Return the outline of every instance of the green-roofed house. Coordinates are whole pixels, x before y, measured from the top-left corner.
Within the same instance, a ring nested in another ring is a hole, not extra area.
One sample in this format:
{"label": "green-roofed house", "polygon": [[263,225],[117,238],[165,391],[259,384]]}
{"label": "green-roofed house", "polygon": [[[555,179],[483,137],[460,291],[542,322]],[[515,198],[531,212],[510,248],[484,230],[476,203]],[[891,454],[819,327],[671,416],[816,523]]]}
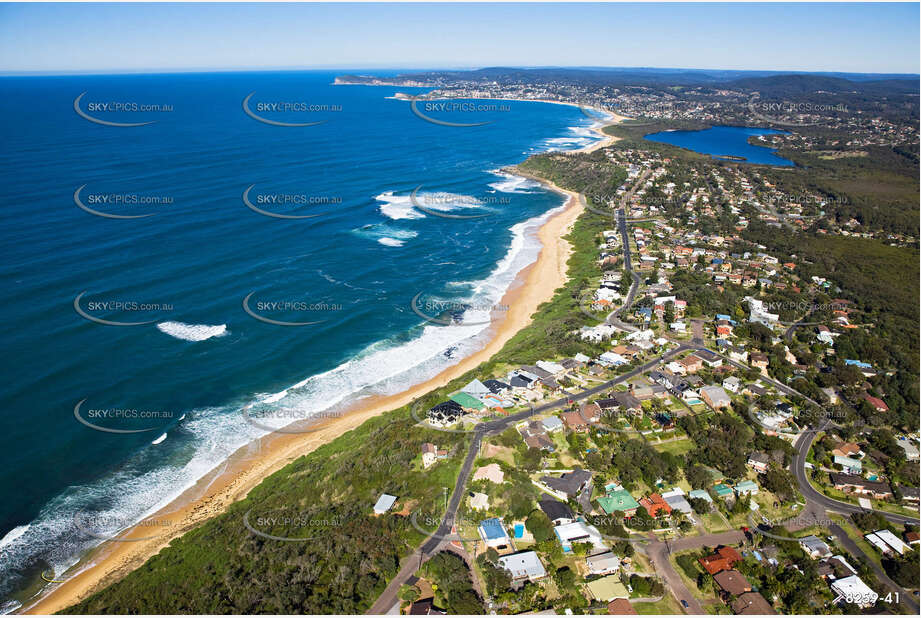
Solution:
{"label": "green-roofed house", "polygon": [[695,498],[704,500],[712,504],[713,501],[710,495],[706,490],[702,489],[696,489],[698,490],[693,490],[688,493],[688,498]]}
{"label": "green-roofed house", "polygon": [[590,582],[588,582],[587,587],[593,598],[598,601],[606,603],[618,598],[629,599],[629,593],[625,586],[617,575],[610,575]]}
{"label": "green-roofed house", "polygon": [[734,492],[733,492],[732,488],[727,485],[721,483],[714,486],[713,489],[718,498],[724,499],[733,496]]}
{"label": "green-roofed house", "polygon": [[634,516],[639,506],[638,502],[624,489],[621,489],[617,491],[611,491],[605,497],[598,498],[597,502],[608,515],[618,511],[622,512],[628,517]]}
{"label": "green-roofed house", "polygon": [[451,396],[450,399],[458,404],[465,409],[482,410],[486,407],[484,403],[469,394],[462,392],[456,394]]}
{"label": "green-roofed house", "polygon": [[757,495],[759,491],[758,485],[754,482],[747,479],[735,485],[734,489],[737,494],[741,496],[746,494],[753,495]]}

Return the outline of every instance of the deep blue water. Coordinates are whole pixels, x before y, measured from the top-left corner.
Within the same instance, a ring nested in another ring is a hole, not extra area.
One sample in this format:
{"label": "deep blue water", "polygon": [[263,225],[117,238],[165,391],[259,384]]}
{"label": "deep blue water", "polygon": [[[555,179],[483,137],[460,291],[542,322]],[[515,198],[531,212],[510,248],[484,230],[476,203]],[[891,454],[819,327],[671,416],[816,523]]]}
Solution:
{"label": "deep blue water", "polygon": [[[486,326],[483,319],[517,272],[536,256],[535,218],[561,205],[563,199],[528,182],[492,172],[538,151],[585,145],[591,121],[573,107],[501,101],[507,110],[425,113],[448,122],[492,122],[482,127],[448,127],[420,120],[405,101],[389,99],[397,88],[331,85],[332,73],[307,72],[0,78],[0,196],[4,343],[0,422],[0,600],[45,569],[61,574],[87,547],[162,506],[244,444],[267,431],[244,419],[244,407],[266,415],[263,426],[334,412],[366,395],[396,392],[434,374],[474,347]],[[419,292],[424,299],[463,300],[475,306],[455,325],[426,324],[409,306]],[[286,127],[264,124],[244,114],[242,102],[251,92],[250,109],[279,122],[324,122],[315,126]],[[100,202],[102,195],[157,196],[161,202],[114,205]],[[92,410],[159,411],[155,418],[98,418]],[[257,321],[243,310],[242,301],[250,293],[250,308],[271,320],[318,323],[293,328]],[[101,103],[170,105],[171,111],[108,111]],[[333,110],[274,112],[266,103],[306,102]],[[265,216],[247,208],[241,196],[251,185],[250,204],[276,214],[320,216],[292,221]],[[424,213],[410,203],[410,192],[420,186],[417,202],[437,213],[489,216],[455,220]],[[110,123],[156,122],[134,127],[102,126],[80,117],[73,102],[84,91],[79,110]],[[147,430],[135,433],[100,432],[77,421],[74,408],[81,400],[80,416],[105,429]],[[74,300],[83,293],[76,307],[93,318],[119,322],[152,322],[136,326],[104,325],[78,315]],[[77,207],[75,191],[81,204],[103,214],[155,216],[129,219],[102,218]],[[280,207],[269,202],[271,195],[295,201]],[[133,306],[159,302],[159,310]],[[295,303],[280,310],[269,303]]]}
{"label": "deep blue water", "polygon": [[645,135],[648,140],[674,145],[718,158],[727,156],[742,157],[749,163],[777,166],[794,166],[793,162],[777,155],[775,149],[764,146],[754,146],[748,143],[748,139],[753,136],[781,134],[784,132],[765,128],[729,126],[718,126],[698,131],[668,131]]}

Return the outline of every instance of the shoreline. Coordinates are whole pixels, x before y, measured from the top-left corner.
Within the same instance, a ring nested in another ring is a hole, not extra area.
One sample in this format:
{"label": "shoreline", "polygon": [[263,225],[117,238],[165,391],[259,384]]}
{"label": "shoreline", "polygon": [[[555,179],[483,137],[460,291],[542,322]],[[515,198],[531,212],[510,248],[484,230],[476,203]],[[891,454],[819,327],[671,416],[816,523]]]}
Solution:
{"label": "shoreline", "polygon": [[[21,614],[52,614],[80,601],[139,567],[174,539],[192,528],[221,513],[231,504],[242,499],[263,480],[297,458],[318,448],[360,425],[370,418],[401,407],[473,369],[493,356],[520,330],[529,324],[539,305],[551,299],[554,293],[568,279],[566,263],[571,253],[571,246],[563,238],[585,208],[579,194],[562,189],[549,182],[533,178],[551,190],[567,198],[562,209],[548,218],[536,231],[541,244],[537,259],[519,272],[500,302],[510,308],[504,315],[490,325],[486,345],[435,376],[400,393],[370,398],[338,417],[319,421],[306,433],[293,434],[271,433],[239,449],[224,464],[214,469],[165,507],[144,520],[175,521],[168,533],[150,538],[150,530],[140,522],[114,539],[104,542],[81,559],[74,574],[14,611]],[[248,455],[256,445],[257,456]]]}

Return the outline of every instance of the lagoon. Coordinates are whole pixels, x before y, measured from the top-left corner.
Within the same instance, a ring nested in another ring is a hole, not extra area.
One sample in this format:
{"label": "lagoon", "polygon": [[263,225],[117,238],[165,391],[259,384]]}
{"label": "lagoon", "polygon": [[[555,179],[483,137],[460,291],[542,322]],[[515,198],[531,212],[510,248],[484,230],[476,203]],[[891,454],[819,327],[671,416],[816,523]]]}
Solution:
{"label": "lagoon", "polygon": [[793,162],[777,155],[775,149],[764,146],[756,146],[749,143],[749,138],[753,136],[781,134],[785,132],[766,128],[729,126],[717,126],[705,130],[687,131],[667,131],[646,135],[645,139],[681,147],[717,158],[729,158],[733,160],[740,158],[747,163],[777,166],[795,166]]}

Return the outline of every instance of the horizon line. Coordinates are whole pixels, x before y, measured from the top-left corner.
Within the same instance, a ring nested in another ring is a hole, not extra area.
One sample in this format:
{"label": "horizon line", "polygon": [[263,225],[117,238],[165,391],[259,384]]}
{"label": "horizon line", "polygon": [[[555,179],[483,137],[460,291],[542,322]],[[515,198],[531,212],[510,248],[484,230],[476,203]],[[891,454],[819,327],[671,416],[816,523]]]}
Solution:
{"label": "horizon line", "polygon": [[921,78],[921,73],[832,70],[777,69],[739,69],[641,66],[569,65],[498,65],[469,67],[449,66],[437,68],[427,67],[371,66],[359,67],[346,65],[237,67],[144,68],[49,70],[0,70],[0,77],[40,77],[139,75],[195,74],[210,73],[289,72],[369,71],[443,72],[448,71],[474,72],[479,70],[500,68],[524,70],[563,69],[589,71],[612,71],[616,70],[649,71],[668,71],[762,73],[822,75],[826,74]]}

